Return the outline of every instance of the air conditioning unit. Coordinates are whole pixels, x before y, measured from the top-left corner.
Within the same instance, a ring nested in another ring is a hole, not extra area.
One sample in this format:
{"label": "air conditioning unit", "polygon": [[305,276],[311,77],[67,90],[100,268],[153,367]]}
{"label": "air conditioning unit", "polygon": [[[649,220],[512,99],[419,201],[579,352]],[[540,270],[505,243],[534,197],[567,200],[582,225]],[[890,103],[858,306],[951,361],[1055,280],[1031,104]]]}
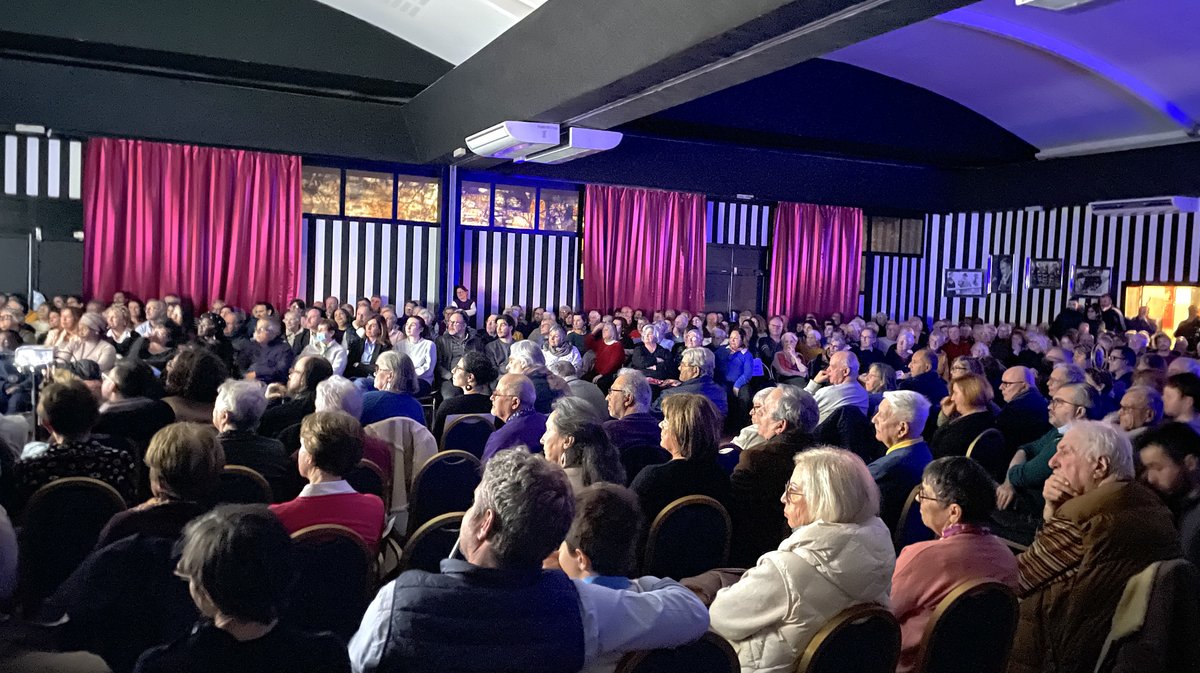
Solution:
{"label": "air conditioning unit", "polygon": [[1058,11],[1074,8],[1091,2],[1094,0],[1016,0],[1016,6],[1029,6]]}
{"label": "air conditioning unit", "polygon": [[1171,213],[1193,213],[1200,212],[1200,198],[1183,196],[1167,196],[1136,199],[1128,199],[1092,202],[1088,204],[1089,211],[1098,216],[1114,216],[1137,215]]}
{"label": "air conditioning unit", "polygon": [[504,159],[516,159],[559,145],[560,129],[559,124],[516,121],[506,121],[470,136],[465,139],[468,148],[476,155]]}
{"label": "air conditioning unit", "polygon": [[622,139],[623,135],[619,132],[579,128],[569,128],[567,143],[538,153],[527,156],[524,160],[529,162],[547,164],[557,164],[615,148]]}

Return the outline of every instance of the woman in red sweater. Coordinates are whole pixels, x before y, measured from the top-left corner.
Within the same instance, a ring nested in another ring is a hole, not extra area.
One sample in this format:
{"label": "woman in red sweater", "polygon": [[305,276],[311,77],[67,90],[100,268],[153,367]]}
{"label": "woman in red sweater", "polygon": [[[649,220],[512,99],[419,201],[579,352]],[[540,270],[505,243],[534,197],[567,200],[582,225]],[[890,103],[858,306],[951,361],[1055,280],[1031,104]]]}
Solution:
{"label": "woman in red sweater", "polygon": [[602,323],[601,334],[601,341],[594,344],[593,349],[596,355],[593,367],[593,381],[606,392],[615,380],[618,371],[625,363],[626,355],[618,326],[614,322]]}
{"label": "woman in red sweater", "polygon": [[298,470],[309,482],[295,500],[269,506],[290,533],[318,524],[335,524],[345,526],[360,535],[374,554],[381,537],[385,515],[383,502],[378,496],[358,493],[345,481],[345,476],[355,469],[362,457],[362,430],[358,421],[345,412],[322,411],[307,415],[301,423],[300,434],[301,447],[298,456]]}

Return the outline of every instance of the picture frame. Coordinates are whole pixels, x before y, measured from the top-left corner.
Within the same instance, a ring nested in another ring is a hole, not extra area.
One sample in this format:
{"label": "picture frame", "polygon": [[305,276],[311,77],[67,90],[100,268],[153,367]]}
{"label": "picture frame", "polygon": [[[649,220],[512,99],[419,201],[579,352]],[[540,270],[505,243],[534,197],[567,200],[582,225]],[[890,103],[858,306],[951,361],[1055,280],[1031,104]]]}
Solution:
{"label": "picture frame", "polygon": [[1061,290],[1063,283],[1063,263],[1061,259],[1053,258],[1030,258],[1027,273],[1027,281],[1029,289],[1038,290]]}
{"label": "picture frame", "polygon": [[1107,267],[1079,266],[1074,268],[1072,276],[1072,294],[1087,297],[1098,297],[1111,293],[1111,269]]}
{"label": "picture frame", "polygon": [[1014,271],[1014,259],[1012,254],[997,254],[991,256],[989,274],[990,294],[1011,294],[1013,289]]}
{"label": "picture frame", "polygon": [[973,297],[982,297],[986,295],[987,287],[985,280],[986,273],[984,269],[945,269],[943,279],[943,296],[948,298]]}

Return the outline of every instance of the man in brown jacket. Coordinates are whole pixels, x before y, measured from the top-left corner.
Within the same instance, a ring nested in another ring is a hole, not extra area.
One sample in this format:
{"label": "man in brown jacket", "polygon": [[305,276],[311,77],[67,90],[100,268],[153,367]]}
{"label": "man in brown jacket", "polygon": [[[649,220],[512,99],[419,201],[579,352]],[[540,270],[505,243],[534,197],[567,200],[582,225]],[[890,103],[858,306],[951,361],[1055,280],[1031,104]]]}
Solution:
{"label": "man in brown jacket", "polygon": [[1180,557],[1181,551],[1170,511],[1150,489],[1135,481],[1131,445],[1117,428],[1094,420],[1073,423],[1060,442],[1049,464],[1054,473],[1047,479],[1043,493],[1046,503],[1043,515],[1045,523],[1030,549],[1018,558],[1020,577],[1020,621],[1008,670],[1013,673],[1084,673],[1094,670],[1114,612],[1128,580],[1153,562]]}

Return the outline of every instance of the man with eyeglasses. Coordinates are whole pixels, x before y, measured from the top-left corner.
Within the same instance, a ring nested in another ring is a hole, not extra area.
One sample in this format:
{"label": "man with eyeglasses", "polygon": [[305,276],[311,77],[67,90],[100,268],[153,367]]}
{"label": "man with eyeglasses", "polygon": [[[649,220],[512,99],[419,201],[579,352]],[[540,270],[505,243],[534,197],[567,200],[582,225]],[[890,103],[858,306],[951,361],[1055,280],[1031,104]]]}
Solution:
{"label": "man with eyeglasses", "polygon": [[626,368],[620,370],[606,397],[608,413],[613,418],[603,424],[604,431],[620,454],[629,482],[646,466],[666,462],[671,456],[660,446],[661,434],[658,418],[650,413],[652,390],[645,376],[639,371]]}
{"label": "man with eyeglasses", "polygon": [[1113,397],[1120,400],[1132,384],[1132,377],[1136,360],[1134,349],[1124,346],[1117,346],[1112,349],[1107,356],[1106,367],[1113,377],[1114,383]]}
{"label": "man with eyeglasses", "polygon": [[1035,441],[1023,445],[1018,449],[1010,462],[1005,481],[997,489],[997,512],[995,519],[1002,536],[1026,544],[1032,540],[1040,521],[1044,506],[1043,487],[1053,471],[1050,462],[1062,437],[1075,421],[1093,419],[1098,395],[1091,386],[1084,383],[1063,385],[1052,395],[1048,408],[1048,419],[1053,428]]}
{"label": "man with eyeglasses", "polygon": [[468,350],[482,351],[482,347],[477,336],[468,329],[465,314],[460,311],[454,311],[446,316],[446,329],[435,341],[437,359],[436,374],[440,383],[440,392],[443,400],[462,394],[461,390],[452,383],[452,368]]}
{"label": "man with eyeglasses", "polygon": [[1051,429],[1048,419],[1048,402],[1036,388],[1036,375],[1032,369],[1021,366],[1015,366],[1007,369],[1002,375],[999,390],[1005,404],[996,418],[996,427],[1004,434],[1009,451],[1014,452],[1021,446],[1037,439]]}
{"label": "man with eyeglasses", "polygon": [[492,406],[491,411],[492,415],[504,422],[503,426],[491,434],[485,446],[481,459],[484,464],[498,452],[520,446],[525,446],[532,452],[537,453],[541,452],[541,438],[545,432],[547,415],[537,412],[534,407],[536,400],[536,390],[532,381],[523,374],[507,374],[500,378],[491,397]]}
{"label": "man with eyeglasses", "polygon": [[1118,418],[1119,423],[1129,439],[1133,441],[1152,427],[1156,426],[1162,421],[1164,413],[1163,396],[1156,390],[1148,386],[1138,385],[1132,387],[1121,397]]}

